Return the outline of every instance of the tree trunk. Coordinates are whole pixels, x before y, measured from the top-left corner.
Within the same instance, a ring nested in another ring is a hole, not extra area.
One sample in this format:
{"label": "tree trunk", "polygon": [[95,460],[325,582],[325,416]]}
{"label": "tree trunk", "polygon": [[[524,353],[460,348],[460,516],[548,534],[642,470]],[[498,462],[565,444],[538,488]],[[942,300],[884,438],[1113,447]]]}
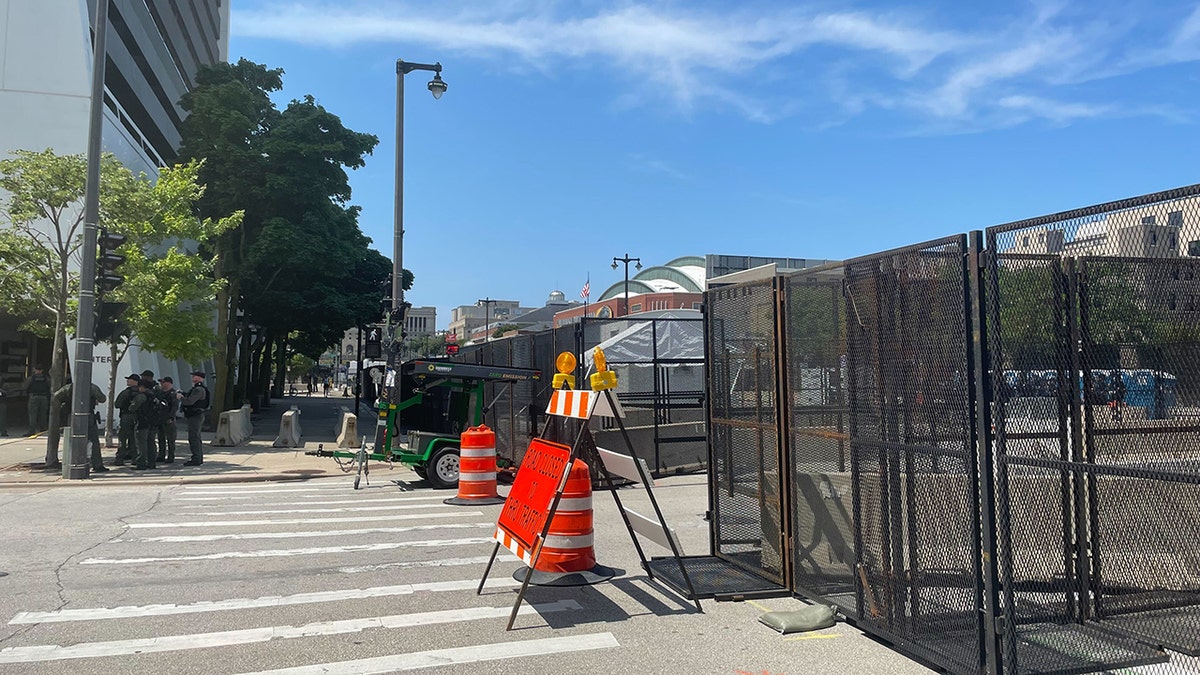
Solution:
{"label": "tree trunk", "polygon": [[262,405],[269,405],[272,397],[271,382],[272,349],[274,345],[274,337],[267,333],[260,344],[260,350],[257,355],[257,387],[261,395]]}
{"label": "tree trunk", "polygon": [[[46,467],[59,463],[58,445],[55,441],[61,435],[56,431],[60,426],[59,405],[56,404],[53,395],[63,384],[67,361],[64,356],[66,350],[65,329],[64,325],[67,308],[65,303],[60,303],[57,312],[50,370],[48,374],[50,378],[50,399],[45,460]],[[64,301],[66,292],[64,287],[63,294]]]}
{"label": "tree trunk", "polygon": [[[216,428],[220,412],[231,408],[232,389],[230,385],[232,372],[232,351],[235,344],[236,330],[235,320],[230,320],[236,318],[237,300],[240,287],[237,281],[231,279],[229,285],[217,293],[217,333],[218,337],[216,353],[214,357],[214,380],[210,394],[212,398],[211,422],[212,428]],[[216,278],[225,278],[223,256],[218,255],[215,272]]]}
{"label": "tree trunk", "polygon": [[275,385],[274,394],[277,398],[283,396],[287,375],[287,339],[286,335],[281,335],[277,341],[275,351],[277,362],[275,377]]}

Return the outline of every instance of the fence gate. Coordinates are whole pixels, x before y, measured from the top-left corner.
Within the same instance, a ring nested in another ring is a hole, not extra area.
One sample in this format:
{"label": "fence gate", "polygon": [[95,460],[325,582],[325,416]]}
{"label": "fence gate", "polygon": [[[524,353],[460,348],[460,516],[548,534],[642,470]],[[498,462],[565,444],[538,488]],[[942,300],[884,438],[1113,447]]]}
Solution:
{"label": "fence gate", "polygon": [[955,671],[973,672],[981,666],[980,514],[975,449],[966,236],[956,236],[845,262],[850,403],[850,443],[858,590],[854,614],[865,628]]}
{"label": "fence gate", "polygon": [[793,588],[797,593],[840,606],[845,613],[856,611],[856,563],[849,447],[850,436],[846,362],[845,297],[841,264],[793,273],[784,279],[785,364],[787,379],[785,426],[791,467],[792,567]]}
{"label": "fence gate", "polygon": [[785,584],[785,566],[783,488],[776,402],[778,338],[777,331],[777,280],[769,280],[709,291],[708,351],[709,375],[710,496],[714,555],[719,558],[781,586]]}

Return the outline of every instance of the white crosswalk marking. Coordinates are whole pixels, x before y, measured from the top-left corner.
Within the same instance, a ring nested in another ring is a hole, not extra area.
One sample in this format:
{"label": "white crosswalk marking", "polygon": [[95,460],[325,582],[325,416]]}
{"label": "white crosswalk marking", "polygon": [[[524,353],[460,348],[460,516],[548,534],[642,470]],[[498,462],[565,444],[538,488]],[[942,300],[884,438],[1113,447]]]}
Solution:
{"label": "white crosswalk marking", "polygon": [[[434,582],[295,594],[287,596],[271,596],[249,599],[233,599],[200,602],[182,605],[169,604],[107,608],[88,608],[61,610],[46,612],[21,612],[11,620],[9,624],[33,624],[159,616],[236,610],[329,602],[367,598],[407,595],[422,592],[442,592],[477,589],[479,579],[468,579],[440,582]],[[521,585],[510,577],[499,577],[488,581],[487,587],[503,588]]]}
{"label": "white crosswalk marking", "polygon": [[[442,501],[447,497],[441,495],[418,496],[391,498],[378,498],[319,501],[308,500],[292,502],[262,503],[260,499],[255,499],[255,503],[266,507],[301,505],[329,505],[352,504],[363,504],[366,500],[373,504],[397,502]],[[206,502],[217,501],[228,501],[232,499],[251,499],[253,498],[205,497],[201,498],[182,498],[178,501],[202,501]],[[184,504],[184,508],[201,508],[212,507],[210,503],[203,504]]]}
{"label": "white crosswalk marking", "polygon": [[341,513],[424,509],[453,510],[459,507],[448,505],[409,504],[402,504],[398,505],[354,507],[303,509],[284,509],[280,510],[262,509],[243,511],[198,512],[193,515],[199,516],[264,515],[311,513]]}
{"label": "white crosswalk marking", "polygon": [[217,521],[189,521],[162,523],[131,523],[126,526],[132,529],[171,528],[233,527],[269,525],[286,525],[375,522],[397,520],[424,520],[434,518],[450,518],[462,516],[483,516],[481,511],[460,511],[445,513],[399,514],[393,515],[326,518],[274,519]]}
{"label": "white crosswalk marking", "polygon": [[246,675],[367,675],[428,668],[452,664],[462,664],[611,648],[620,646],[614,635],[605,633],[538,639],[434,650],[405,654],[266,671]]}
{"label": "white crosswalk marking", "polygon": [[[477,564],[486,564],[492,556],[477,556],[475,557],[442,559],[429,561],[409,561],[357,566],[351,566],[338,568],[339,572],[350,574],[368,572],[374,572],[389,569],[399,569],[427,567],[459,566]],[[494,527],[493,523],[488,527]]]}
{"label": "white crosswalk marking", "polygon": [[[193,488],[173,487],[144,517],[152,522],[124,522],[124,533],[89,550],[90,557],[72,560],[87,590],[60,609],[44,605],[17,612],[8,622],[14,634],[0,649],[0,672],[10,664],[35,664],[108,658],[167,673],[177,666],[180,652],[199,659],[236,659],[252,651],[279,655],[283,658],[252,662],[259,668],[314,661],[296,654],[321,654],[305,642],[385,628],[350,640],[382,645],[370,654],[390,654],[389,642],[404,637],[394,629],[449,631],[454,635],[493,634],[508,621],[519,580],[497,570],[486,578],[484,598],[475,593],[490,555],[477,555],[493,549],[494,512],[440,504],[452,494],[427,490],[408,494],[389,489],[351,492],[348,484],[261,483],[247,486]],[[385,672],[439,664],[483,662],[618,646],[610,633],[425,651],[320,665],[333,673]],[[523,601],[518,612],[524,617],[581,612],[585,599],[551,596]],[[90,606],[78,597],[121,598],[111,606]],[[368,574],[353,589],[342,574]],[[471,621],[487,621],[477,631],[454,626]],[[206,561],[257,561],[210,566]],[[299,648],[265,644],[290,640]],[[297,592],[277,595],[279,587]],[[455,549],[467,555],[449,557]]]}
{"label": "white crosswalk marking", "polygon": [[157,562],[168,562],[249,558],[283,557],[391,550],[401,548],[421,548],[488,543],[493,541],[490,537],[447,540],[435,540],[408,542],[388,542],[372,544],[257,551],[233,551],[208,554],[135,558],[90,558],[80,562],[84,565],[117,564],[141,564]]}
{"label": "white crosswalk marking", "polygon": [[[160,652],[266,642],[271,640],[355,633],[374,628],[398,628],[462,622],[483,619],[508,617],[511,607],[481,607],[356,619],[320,622],[301,626],[276,626],[219,632],[76,644],[71,646],[51,645],[0,648],[0,663],[22,663]],[[574,600],[561,600],[556,602],[536,605],[525,605],[520,608],[520,615],[539,614],[581,610],[582,606]]]}
{"label": "white crosswalk marking", "polygon": [[114,540],[114,543],[133,543],[137,542],[158,543],[171,543],[204,542],[230,540],[279,539],[292,538],[310,538],[344,536],[357,536],[369,534],[384,534],[451,529],[484,528],[490,529],[495,528],[495,522],[483,522],[479,523],[446,523],[431,525],[410,526],[387,528],[383,527],[342,530],[285,532],[264,532],[233,534],[193,535],[175,535]]}

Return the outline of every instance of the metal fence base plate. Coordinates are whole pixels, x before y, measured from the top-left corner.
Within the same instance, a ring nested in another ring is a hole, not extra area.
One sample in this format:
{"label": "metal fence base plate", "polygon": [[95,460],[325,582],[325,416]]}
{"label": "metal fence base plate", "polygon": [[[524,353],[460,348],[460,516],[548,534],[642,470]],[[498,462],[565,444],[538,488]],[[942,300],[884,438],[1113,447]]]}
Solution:
{"label": "metal fence base plate", "polygon": [[748,572],[725,560],[712,556],[686,556],[677,559],[682,562],[695,592],[695,597],[689,595],[687,581],[680,572],[678,560],[672,557],[657,557],[648,561],[648,567],[653,576],[671,587],[681,595],[690,600],[745,594],[771,594],[790,595],[787,589]]}

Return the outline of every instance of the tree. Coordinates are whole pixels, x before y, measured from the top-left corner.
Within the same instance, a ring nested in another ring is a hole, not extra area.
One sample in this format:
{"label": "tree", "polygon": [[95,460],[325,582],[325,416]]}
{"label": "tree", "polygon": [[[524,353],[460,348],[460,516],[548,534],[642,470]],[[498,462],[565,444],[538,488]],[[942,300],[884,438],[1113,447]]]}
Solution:
{"label": "tree", "polygon": [[[59,155],[49,149],[42,151],[16,150],[10,159],[0,160],[0,188],[11,195],[3,210],[6,226],[0,230],[0,289],[0,302],[6,311],[25,318],[21,328],[40,336],[54,339],[49,370],[52,390],[57,390],[63,383],[67,367],[66,334],[74,329],[78,290],[78,257],[82,241],[86,179],[86,157],[82,155]],[[103,222],[113,215],[137,207],[137,181],[110,153],[101,157],[100,218]],[[46,465],[58,463],[57,449],[48,443]],[[59,425],[58,406],[51,406],[49,424],[52,429]]]}
{"label": "tree", "polygon": [[201,242],[210,242],[241,223],[242,213],[238,212],[219,219],[199,218],[194,215],[195,205],[205,191],[197,181],[202,163],[190,162],[161,170],[156,181],[140,178],[125,208],[114,214],[104,226],[127,237],[121,251],[126,259],[118,271],[127,281],[115,291],[112,299],[127,304],[122,321],[124,330],[118,332],[109,340],[110,356],[108,420],[110,437],[119,364],[133,343],[172,360],[199,362],[211,356],[216,339],[212,323],[215,297],[224,284],[213,277],[214,261],[194,254]]}
{"label": "tree", "polygon": [[351,193],[346,170],[361,167],[378,140],[373,136],[352,131],[310,97],[292,101],[282,113],[271,102],[269,94],[282,86],[282,71],[244,60],[234,64],[219,64],[201,69],[197,86],[180,104],[191,113],[183,128],[182,158],[208,158],[201,177],[209,189],[199,207],[210,218],[233,207],[245,209],[244,223],[217,240],[211,252],[217,257],[217,274],[229,283],[218,299],[218,357],[214,412],[265,392],[274,351],[277,388],[281,389],[287,353],[294,350],[314,357],[369,312],[379,313],[379,283],[386,275],[386,259],[368,248],[370,242],[357,227],[358,208],[348,204]]}

